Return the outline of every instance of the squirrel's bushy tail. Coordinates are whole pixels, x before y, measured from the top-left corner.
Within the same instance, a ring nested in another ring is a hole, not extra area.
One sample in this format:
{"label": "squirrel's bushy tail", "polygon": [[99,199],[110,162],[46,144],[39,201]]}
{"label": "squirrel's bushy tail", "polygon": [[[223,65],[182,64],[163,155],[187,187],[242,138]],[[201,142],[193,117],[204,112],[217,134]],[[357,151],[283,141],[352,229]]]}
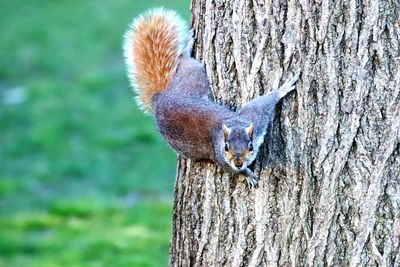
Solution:
{"label": "squirrel's bushy tail", "polygon": [[124,44],[123,48],[131,84],[137,91],[137,101],[140,107],[146,112],[150,112],[152,108],[152,98],[154,94],[161,92],[166,88],[172,77],[177,65],[177,60],[182,51],[186,37],[187,29],[184,21],[176,12],[162,8],[158,8],[147,11],[134,20],[124,37]]}

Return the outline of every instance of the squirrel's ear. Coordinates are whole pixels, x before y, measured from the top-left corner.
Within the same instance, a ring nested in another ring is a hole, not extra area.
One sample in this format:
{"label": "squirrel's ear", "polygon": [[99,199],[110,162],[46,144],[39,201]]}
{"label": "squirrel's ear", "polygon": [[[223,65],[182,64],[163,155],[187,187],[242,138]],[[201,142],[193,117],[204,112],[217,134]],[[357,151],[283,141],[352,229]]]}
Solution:
{"label": "squirrel's ear", "polygon": [[224,139],[225,141],[227,140],[230,133],[231,133],[231,129],[229,128],[224,124],[222,126],[224,135]]}
{"label": "squirrel's ear", "polygon": [[251,123],[250,126],[245,129],[251,140],[252,138],[253,140],[253,129],[254,131],[253,123]]}

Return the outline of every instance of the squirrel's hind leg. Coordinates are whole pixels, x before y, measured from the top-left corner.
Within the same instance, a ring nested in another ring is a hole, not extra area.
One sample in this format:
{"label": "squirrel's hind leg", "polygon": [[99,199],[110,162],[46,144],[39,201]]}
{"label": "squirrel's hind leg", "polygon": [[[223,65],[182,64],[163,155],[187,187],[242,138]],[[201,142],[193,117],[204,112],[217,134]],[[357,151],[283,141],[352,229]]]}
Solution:
{"label": "squirrel's hind leg", "polygon": [[195,33],[194,29],[191,29],[188,33],[187,39],[187,43],[186,48],[184,52],[190,57],[191,57],[193,51],[195,39]]}
{"label": "squirrel's hind leg", "polygon": [[277,94],[279,98],[282,98],[295,89],[295,83],[299,80],[300,74],[301,73],[299,69],[294,76],[290,79],[285,82],[282,86],[277,89]]}

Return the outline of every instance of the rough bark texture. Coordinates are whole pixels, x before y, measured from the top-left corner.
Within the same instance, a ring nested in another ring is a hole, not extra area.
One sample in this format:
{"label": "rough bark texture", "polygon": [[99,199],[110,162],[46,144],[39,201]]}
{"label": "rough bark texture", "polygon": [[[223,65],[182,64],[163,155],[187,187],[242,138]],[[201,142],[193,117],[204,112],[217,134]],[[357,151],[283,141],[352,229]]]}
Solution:
{"label": "rough bark texture", "polygon": [[196,56],[205,63],[216,101],[236,109],[253,98],[277,87],[297,69],[302,69],[302,77],[296,92],[283,100],[277,109],[272,132],[268,137],[255,165],[255,171],[261,176],[260,189],[252,190],[236,177],[227,175],[214,165],[206,162],[179,161],[175,189],[173,224],[173,237],[170,249],[170,266],[400,266],[400,41],[399,2],[382,0],[314,1],[304,0],[278,1],[236,0],[192,0],[193,27],[196,31]]}

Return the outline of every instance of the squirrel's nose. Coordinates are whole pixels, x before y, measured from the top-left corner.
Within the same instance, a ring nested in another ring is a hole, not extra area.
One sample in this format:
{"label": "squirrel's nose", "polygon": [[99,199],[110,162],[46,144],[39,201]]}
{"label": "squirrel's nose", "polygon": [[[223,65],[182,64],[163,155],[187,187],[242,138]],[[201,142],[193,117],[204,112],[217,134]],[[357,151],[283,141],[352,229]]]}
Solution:
{"label": "squirrel's nose", "polygon": [[240,159],[236,159],[234,160],[234,164],[237,168],[241,168],[243,165],[243,161]]}

